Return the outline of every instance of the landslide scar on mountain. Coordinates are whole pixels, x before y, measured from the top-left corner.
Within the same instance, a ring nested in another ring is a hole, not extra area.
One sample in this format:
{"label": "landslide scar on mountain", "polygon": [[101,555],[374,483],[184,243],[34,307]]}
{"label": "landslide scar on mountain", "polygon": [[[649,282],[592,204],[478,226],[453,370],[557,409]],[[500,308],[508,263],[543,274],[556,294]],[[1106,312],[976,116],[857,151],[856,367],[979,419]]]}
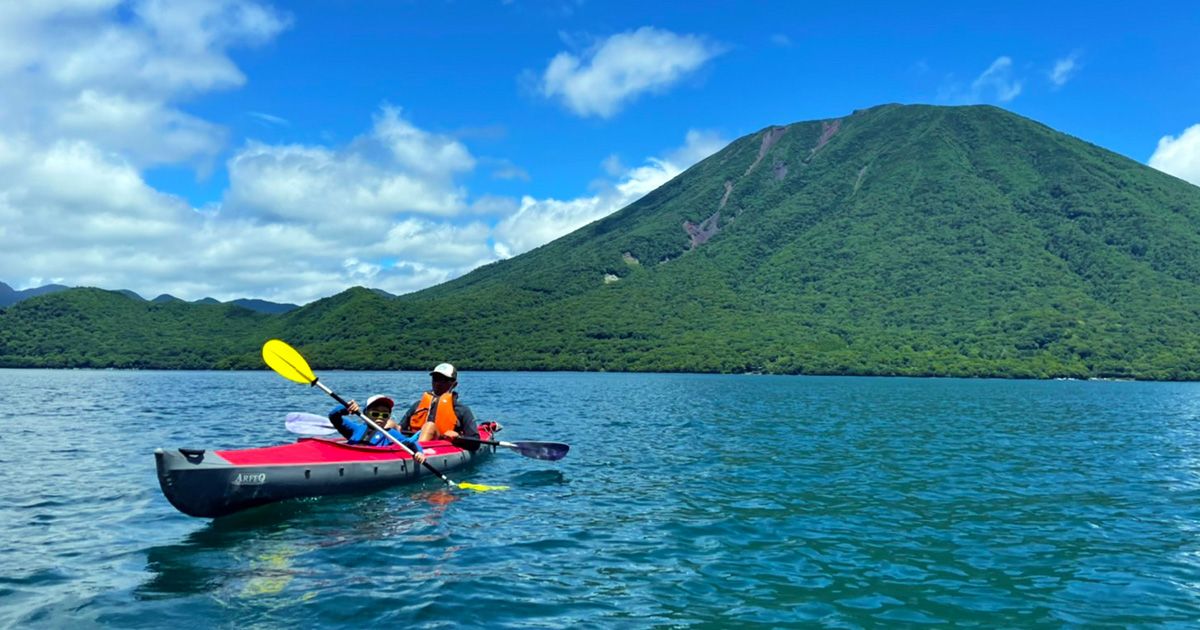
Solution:
{"label": "landslide scar on mountain", "polygon": [[748,175],[756,167],[766,154],[778,141],[788,129],[785,125],[778,127],[772,127],[764,132],[756,160],[749,166],[743,176]]}
{"label": "landslide scar on mountain", "polygon": [[809,162],[816,153],[827,144],[838,131],[840,129],[841,119],[836,119],[833,121],[822,121],[822,133],[816,144],[811,150],[809,156],[804,159],[805,163]]}
{"label": "landslide scar on mountain", "polygon": [[724,189],[725,191],[720,203],[718,210],[724,209],[731,193],[733,188],[733,184],[732,181],[726,180],[724,183]]}
{"label": "landslide scar on mountain", "polygon": [[858,173],[854,186],[853,190],[852,195],[857,193],[860,187],[863,180],[864,176],[868,169],[868,166],[863,166]]}
{"label": "landslide scar on mountain", "polygon": [[720,216],[720,211],[718,210],[699,224],[694,224],[689,221],[685,221],[683,225],[684,230],[689,236],[691,240],[690,249],[694,249],[698,246],[706,242],[710,239],[719,231],[718,224]]}
{"label": "landslide scar on mountain", "polygon": [[822,146],[829,144],[829,140],[833,139],[834,133],[838,133],[841,127],[841,118],[832,121],[824,120],[821,121],[821,137],[817,139],[817,145],[809,152],[809,156],[803,161],[807,162],[821,150]]}

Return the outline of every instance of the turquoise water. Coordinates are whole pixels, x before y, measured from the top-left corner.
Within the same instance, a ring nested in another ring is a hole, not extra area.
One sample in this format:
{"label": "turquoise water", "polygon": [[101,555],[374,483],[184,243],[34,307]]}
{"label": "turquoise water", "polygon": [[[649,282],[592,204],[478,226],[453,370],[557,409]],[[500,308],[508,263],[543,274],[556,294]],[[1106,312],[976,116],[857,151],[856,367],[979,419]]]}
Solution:
{"label": "turquoise water", "polygon": [[[287,411],[325,412],[331,405],[322,394],[267,373],[59,371],[0,370],[0,567],[0,626],[241,627],[414,624],[420,627],[489,626],[563,627],[572,624],[612,627],[824,624],[838,628],[953,623],[987,626],[1193,625],[1200,610],[1200,384],[673,375],[465,373],[460,390],[477,415],[505,423],[504,438],[567,441],[572,451],[561,463],[539,462],[504,451],[458,478],[513,487],[503,492],[448,491],[433,482],[366,495],[290,502],[211,522],[177,514],[157,489],[152,453],[155,446],[247,447],[291,440],[282,423]],[[377,391],[414,399],[427,378],[419,374],[327,372],[322,381],[359,400]]]}

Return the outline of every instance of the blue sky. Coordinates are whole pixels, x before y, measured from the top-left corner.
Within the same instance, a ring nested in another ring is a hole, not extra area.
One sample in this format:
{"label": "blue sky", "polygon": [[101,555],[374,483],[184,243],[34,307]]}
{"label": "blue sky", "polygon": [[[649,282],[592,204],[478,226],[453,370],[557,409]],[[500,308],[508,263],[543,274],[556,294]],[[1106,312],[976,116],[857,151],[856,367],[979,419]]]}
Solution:
{"label": "blue sky", "polygon": [[0,164],[0,278],[18,288],[49,282],[133,289],[151,297],[165,291],[188,299],[250,297],[305,302],[360,283],[402,293],[440,282],[492,260],[518,254],[622,207],[733,139],[772,124],[839,116],[880,103],[994,104],[1200,184],[1200,10],[1193,4],[1006,3],[982,10],[963,3],[772,3],[524,2],[332,2],[52,0],[31,7],[0,7]]}

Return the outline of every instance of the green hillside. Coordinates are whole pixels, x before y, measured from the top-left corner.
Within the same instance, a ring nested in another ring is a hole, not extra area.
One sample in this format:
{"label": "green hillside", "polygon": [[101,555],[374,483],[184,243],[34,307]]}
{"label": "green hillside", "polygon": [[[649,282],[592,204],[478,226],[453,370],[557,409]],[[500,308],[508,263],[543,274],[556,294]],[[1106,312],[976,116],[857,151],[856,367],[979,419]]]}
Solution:
{"label": "green hillside", "polygon": [[234,306],[191,304],[180,301],[149,302],[112,291],[90,288],[73,288],[54,294],[29,299],[0,313],[0,367],[94,367],[178,369],[232,367],[231,357],[245,353],[247,348],[261,346],[263,330],[269,329],[271,316]]}
{"label": "green hillside", "polygon": [[[227,323],[212,365],[258,367],[257,344],[268,335],[279,334],[301,348],[320,367],[419,368],[447,359],[466,369],[664,370],[795,373],[1200,378],[1200,188],[995,107],[888,106],[856,112],[845,118],[772,127],[738,140],[627,208],[522,256],[485,266],[455,281],[393,299],[358,288],[283,315]],[[9,365],[56,359],[12,344],[11,338],[37,339],[46,323],[29,317],[21,303],[0,318],[0,360]],[[41,308],[65,298],[59,294],[28,300]],[[104,329],[120,340],[122,323]]]}

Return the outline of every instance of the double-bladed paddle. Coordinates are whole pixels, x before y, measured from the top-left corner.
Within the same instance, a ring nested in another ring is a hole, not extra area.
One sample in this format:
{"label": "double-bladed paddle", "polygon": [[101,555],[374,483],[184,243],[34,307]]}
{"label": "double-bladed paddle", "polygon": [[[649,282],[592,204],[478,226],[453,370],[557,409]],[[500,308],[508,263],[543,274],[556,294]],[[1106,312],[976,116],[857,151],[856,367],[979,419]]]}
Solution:
{"label": "double-bladed paddle", "polygon": [[454,441],[472,442],[511,449],[526,457],[551,461],[555,461],[565,457],[570,447],[564,443],[535,441],[521,441],[513,442],[481,439],[459,436]]}
{"label": "double-bladed paddle", "polygon": [[[291,381],[319,388],[345,407],[349,408],[349,403],[322,383],[312,371],[304,357],[282,340],[273,339],[267,341],[262,348],[263,359],[276,373]],[[449,486],[482,491],[507,489],[507,486],[492,486],[452,481],[428,462],[424,461],[423,466]],[[408,446],[389,433],[359,411],[357,417],[379,432],[411,455],[416,455]]]}
{"label": "double-bladed paddle", "polygon": [[[570,447],[566,443],[531,441],[519,441],[515,442],[492,440],[488,440],[459,436],[453,440],[491,445],[511,449],[526,457],[543,460],[554,461],[561,459],[566,455]],[[292,432],[303,435],[326,435],[336,431],[328,418],[320,415],[300,412],[292,412],[287,415],[286,420],[287,429]]]}

